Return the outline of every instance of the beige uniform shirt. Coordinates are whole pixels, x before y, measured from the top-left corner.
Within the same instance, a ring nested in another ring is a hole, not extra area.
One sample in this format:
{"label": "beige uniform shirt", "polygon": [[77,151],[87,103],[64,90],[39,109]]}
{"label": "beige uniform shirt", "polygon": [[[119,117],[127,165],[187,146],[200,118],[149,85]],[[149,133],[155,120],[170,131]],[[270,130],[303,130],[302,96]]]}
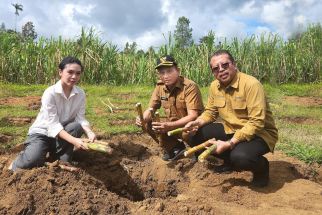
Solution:
{"label": "beige uniform shirt", "polygon": [[234,138],[240,141],[248,140],[249,142],[256,135],[264,139],[264,140],[268,145],[271,151],[273,151],[278,138],[278,132],[274,122],[273,116],[266,98],[262,84],[257,79],[242,72],[237,72],[236,75],[229,86],[225,88],[221,86],[218,80],[213,81],[210,87],[207,106],[204,113],[199,117],[208,122],[214,122],[219,116],[223,121],[224,128],[226,133],[230,134],[234,133]]}
{"label": "beige uniform shirt", "polygon": [[198,110],[199,114],[203,111],[204,107],[203,106],[201,94],[199,89],[197,85],[192,81],[184,77],[180,76],[173,90],[170,92],[167,88],[162,81],[158,81],[151,98],[148,106],[158,110],[161,106],[164,108],[167,118],[171,121],[175,121],[188,115],[187,110]]}

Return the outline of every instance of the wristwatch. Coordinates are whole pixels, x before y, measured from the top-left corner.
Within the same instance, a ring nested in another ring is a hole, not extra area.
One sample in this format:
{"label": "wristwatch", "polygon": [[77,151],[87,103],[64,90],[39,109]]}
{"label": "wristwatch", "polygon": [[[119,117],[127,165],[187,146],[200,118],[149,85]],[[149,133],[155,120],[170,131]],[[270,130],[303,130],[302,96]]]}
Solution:
{"label": "wristwatch", "polygon": [[235,145],[231,139],[229,141],[231,151],[235,146]]}

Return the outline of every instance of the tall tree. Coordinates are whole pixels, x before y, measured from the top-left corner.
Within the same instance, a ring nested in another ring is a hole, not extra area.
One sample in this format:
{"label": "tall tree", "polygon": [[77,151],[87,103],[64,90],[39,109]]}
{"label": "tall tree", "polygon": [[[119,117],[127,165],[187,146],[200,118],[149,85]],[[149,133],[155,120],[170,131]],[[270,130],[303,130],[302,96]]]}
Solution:
{"label": "tall tree", "polygon": [[5,23],[3,21],[0,28],[0,32],[2,32],[6,31]]}
{"label": "tall tree", "polygon": [[11,5],[15,8],[15,16],[16,14],[15,23],[15,32],[16,30],[17,18],[19,15],[19,11],[23,11],[23,5],[21,4],[16,3]]}
{"label": "tall tree", "polygon": [[177,46],[181,48],[185,48],[190,46],[193,44],[192,33],[192,29],[189,25],[190,23],[189,19],[183,16],[181,17],[179,17],[179,18],[176,25],[176,29],[174,33],[174,37],[176,45]]}
{"label": "tall tree", "polygon": [[37,34],[35,30],[35,28],[33,24],[34,23],[30,21],[26,23],[22,28],[22,36],[27,39],[28,39],[28,38],[33,40],[37,38]]}
{"label": "tall tree", "polygon": [[210,31],[209,31],[207,35],[200,38],[199,41],[200,44],[203,44],[207,46],[209,52],[212,52],[214,47],[215,41],[215,34],[212,30]]}
{"label": "tall tree", "polygon": [[137,49],[137,43],[135,42],[131,43],[127,42],[126,43],[124,50],[124,53],[127,54],[135,54]]}

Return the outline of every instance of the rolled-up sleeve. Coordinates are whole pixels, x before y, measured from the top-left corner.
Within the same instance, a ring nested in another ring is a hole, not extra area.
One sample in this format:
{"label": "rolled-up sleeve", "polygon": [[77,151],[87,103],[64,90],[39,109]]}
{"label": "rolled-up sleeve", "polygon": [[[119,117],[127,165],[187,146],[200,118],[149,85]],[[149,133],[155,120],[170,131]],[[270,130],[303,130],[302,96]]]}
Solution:
{"label": "rolled-up sleeve", "polygon": [[153,92],[151,98],[149,102],[149,107],[155,109],[159,109],[161,107],[160,92],[159,86],[156,86],[156,87]]}
{"label": "rolled-up sleeve", "polygon": [[201,93],[197,85],[195,84],[191,84],[187,86],[185,93],[185,99],[186,105],[188,110],[198,110],[199,112],[203,111],[203,106]]}

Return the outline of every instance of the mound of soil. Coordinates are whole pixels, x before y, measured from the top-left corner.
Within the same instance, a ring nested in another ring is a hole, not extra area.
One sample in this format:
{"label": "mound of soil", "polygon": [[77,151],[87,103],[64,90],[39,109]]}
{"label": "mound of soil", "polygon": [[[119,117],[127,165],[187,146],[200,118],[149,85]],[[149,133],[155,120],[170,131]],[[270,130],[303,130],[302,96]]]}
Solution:
{"label": "mound of soil", "polygon": [[252,175],[248,172],[235,172],[228,174],[216,174],[211,171],[214,162],[196,163],[187,157],[172,163],[165,162],[159,157],[160,149],[148,136],[139,135],[119,135],[111,137],[105,141],[112,143],[115,149],[113,154],[108,156],[98,152],[76,151],[74,157],[75,165],[81,169],[77,172],[70,172],[54,166],[36,168],[31,170],[20,170],[14,173],[7,170],[7,166],[16,155],[11,152],[1,152],[0,159],[0,214],[322,214],[322,187],[321,168],[307,166],[302,163],[279,152],[267,156],[270,161],[270,185],[265,188],[255,188],[250,185]]}

